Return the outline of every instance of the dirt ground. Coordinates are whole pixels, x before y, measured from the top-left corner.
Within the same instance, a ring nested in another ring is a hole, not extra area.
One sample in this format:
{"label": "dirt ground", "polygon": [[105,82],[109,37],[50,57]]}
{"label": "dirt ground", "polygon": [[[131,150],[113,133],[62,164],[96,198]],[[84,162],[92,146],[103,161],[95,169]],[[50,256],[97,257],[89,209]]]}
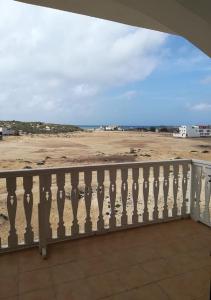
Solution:
{"label": "dirt ground", "polygon": [[38,135],[14,137],[6,137],[0,143],[0,169],[21,169],[27,167],[37,168],[44,167],[51,167],[70,166],[78,164],[88,164],[114,162],[135,161],[158,160],[164,160],[176,158],[211,160],[211,138],[196,139],[184,139],[174,138],[170,135],[154,133],[124,132],[76,132],[76,133],[61,135]]}

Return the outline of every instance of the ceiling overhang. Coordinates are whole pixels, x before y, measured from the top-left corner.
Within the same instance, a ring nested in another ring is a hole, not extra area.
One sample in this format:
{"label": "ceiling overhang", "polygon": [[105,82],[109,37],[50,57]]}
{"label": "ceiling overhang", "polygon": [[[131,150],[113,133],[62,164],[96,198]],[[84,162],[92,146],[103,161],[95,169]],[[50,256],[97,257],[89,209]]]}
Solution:
{"label": "ceiling overhang", "polygon": [[22,2],[62,10],[85,15],[122,23],[130,25],[179,35],[185,38],[211,57],[211,0],[151,0],[16,0]]}

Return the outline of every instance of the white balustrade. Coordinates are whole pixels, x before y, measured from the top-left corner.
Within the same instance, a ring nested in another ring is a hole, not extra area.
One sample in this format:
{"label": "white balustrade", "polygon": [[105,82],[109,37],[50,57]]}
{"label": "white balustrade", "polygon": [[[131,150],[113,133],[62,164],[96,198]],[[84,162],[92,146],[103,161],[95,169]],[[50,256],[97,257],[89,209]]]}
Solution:
{"label": "white balustrade", "polygon": [[209,226],[211,226],[211,216],[210,218],[211,212],[211,162],[202,161],[198,161],[194,160],[192,164],[192,172],[191,181],[192,185],[191,190],[191,216],[194,220],[199,221]]}
{"label": "white balustrade", "polygon": [[[128,228],[137,227],[153,223],[159,223],[192,216],[196,220],[200,220],[210,225],[210,219],[211,163],[195,162],[188,160],[172,160],[168,161],[120,163],[59,168],[27,170],[0,172],[0,183],[4,185],[0,195],[1,206],[5,203],[4,212],[9,218],[0,224],[0,252],[9,251],[38,245],[42,254],[46,254],[47,245],[54,242],[69,239],[74,239]],[[202,186],[203,179],[205,188],[203,199]],[[38,218],[38,224],[35,223]],[[23,239],[21,233],[23,230]]]}

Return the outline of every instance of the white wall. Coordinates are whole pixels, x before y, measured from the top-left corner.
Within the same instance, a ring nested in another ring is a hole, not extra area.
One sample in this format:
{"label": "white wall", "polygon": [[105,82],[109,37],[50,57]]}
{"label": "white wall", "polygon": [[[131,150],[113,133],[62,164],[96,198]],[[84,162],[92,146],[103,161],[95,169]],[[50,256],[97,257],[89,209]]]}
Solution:
{"label": "white wall", "polygon": [[8,129],[4,127],[0,127],[0,132],[2,132],[2,135],[14,135],[15,133],[15,131],[11,129]]}

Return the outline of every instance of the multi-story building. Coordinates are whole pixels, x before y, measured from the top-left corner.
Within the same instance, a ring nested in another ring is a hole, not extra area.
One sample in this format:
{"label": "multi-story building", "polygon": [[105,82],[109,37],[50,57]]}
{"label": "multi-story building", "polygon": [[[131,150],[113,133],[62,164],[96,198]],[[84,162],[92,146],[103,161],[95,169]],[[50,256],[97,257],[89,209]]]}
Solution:
{"label": "multi-story building", "polygon": [[176,137],[184,138],[189,137],[211,137],[211,125],[181,125],[183,126],[179,127],[179,131],[178,133],[174,133],[173,136]]}

